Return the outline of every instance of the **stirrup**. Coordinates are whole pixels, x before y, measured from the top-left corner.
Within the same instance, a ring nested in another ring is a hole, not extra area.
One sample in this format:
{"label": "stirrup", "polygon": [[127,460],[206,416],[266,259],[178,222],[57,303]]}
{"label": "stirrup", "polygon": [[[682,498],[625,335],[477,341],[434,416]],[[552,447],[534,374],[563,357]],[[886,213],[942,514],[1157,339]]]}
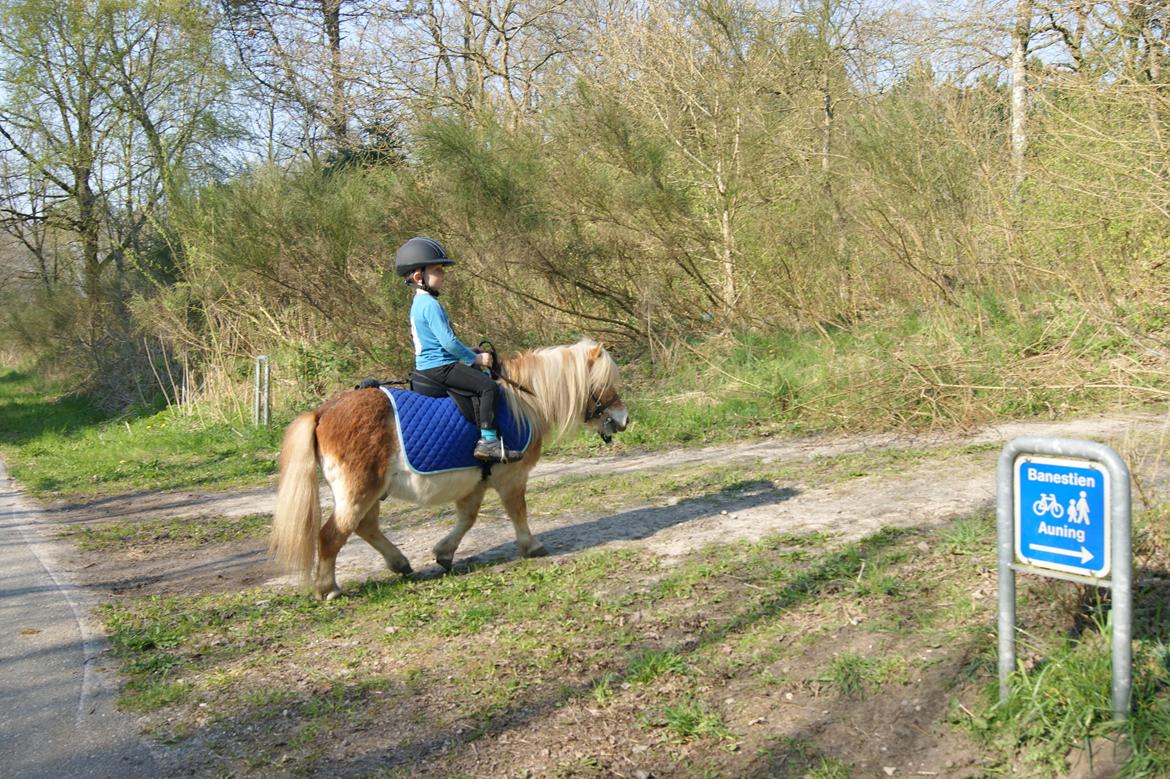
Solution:
{"label": "stirrup", "polygon": [[515,462],[523,458],[523,452],[507,449],[502,435],[493,441],[481,438],[477,443],[473,453],[474,458],[482,462],[501,463]]}

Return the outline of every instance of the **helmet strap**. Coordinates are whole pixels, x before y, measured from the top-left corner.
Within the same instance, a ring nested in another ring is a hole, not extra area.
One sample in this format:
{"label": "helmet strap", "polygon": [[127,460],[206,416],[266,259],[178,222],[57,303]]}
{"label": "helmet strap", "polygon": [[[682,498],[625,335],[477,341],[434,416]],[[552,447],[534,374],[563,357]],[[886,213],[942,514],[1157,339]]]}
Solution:
{"label": "helmet strap", "polygon": [[414,272],[408,275],[405,280],[406,285],[416,289],[420,289],[435,297],[439,297],[439,292],[431,288],[426,281],[426,274],[425,269],[415,272],[421,272],[421,281],[416,282],[414,279]]}

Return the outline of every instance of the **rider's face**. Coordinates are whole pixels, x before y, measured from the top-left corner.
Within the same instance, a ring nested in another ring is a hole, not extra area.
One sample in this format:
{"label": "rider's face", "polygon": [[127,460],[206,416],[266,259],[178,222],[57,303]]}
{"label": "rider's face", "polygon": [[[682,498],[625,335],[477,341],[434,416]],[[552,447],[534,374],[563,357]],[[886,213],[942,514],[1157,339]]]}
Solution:
{"label": "rider's face", "polygon": [[436,291],[442,290],[445,278],[445,267],[442,265],[432,265],[426,267],[423,271],[427,286]]}

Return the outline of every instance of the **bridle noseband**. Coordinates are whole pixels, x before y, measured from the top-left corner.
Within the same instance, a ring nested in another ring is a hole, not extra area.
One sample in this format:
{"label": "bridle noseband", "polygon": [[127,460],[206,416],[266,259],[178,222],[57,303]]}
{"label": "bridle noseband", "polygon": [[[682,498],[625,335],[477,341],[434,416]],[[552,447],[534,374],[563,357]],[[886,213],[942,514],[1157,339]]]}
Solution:
{"label": "bridle noseband", "polygon": [[590,396],[593,403],[592,409],[586,411],[585,422],[589,422],[603,415],[608,408],[613,405],[617,398],[616,394],[613,399],[608,402],[603,404],[595,392],[591,391]]}
{"label": "bridle noseband", "polygon": [[597,431],[602,440],[607,444],[612,442],[614,432],[624,429],[624,425],[617,428],[611,415],[607,414],[608,409],[621,399],[615,393],[609,402],[603,403],[595,392],[590,391],[590,396],[593,405],[591,409],[586,409],[585,424],[602,417],[606,417]]}

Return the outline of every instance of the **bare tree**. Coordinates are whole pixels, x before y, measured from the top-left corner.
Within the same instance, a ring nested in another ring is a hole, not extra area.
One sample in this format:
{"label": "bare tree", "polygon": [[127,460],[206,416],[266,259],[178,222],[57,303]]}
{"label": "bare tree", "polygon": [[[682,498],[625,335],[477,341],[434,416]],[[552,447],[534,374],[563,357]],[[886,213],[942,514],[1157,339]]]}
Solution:
{"label": "bare tree", "polygon": [[352,149],[356,142],[353,124],[366,73],[362,69],[362,52],[358,46],[345,47],[347,34],[358,35],[369,18],[371,3],[364,0],[222,0],[225,27],[243,66],[257,89],[257,97],[271,102],[299,117],[304,125],[310,150],[317,145],[312,135],[318,126],[325,131],[334,150]]}
{"label": "bare tree", "polygon": [[588,19],[576,11],[568,0],[425,0],[413,13],[404,16],[402,29],[394,38],[399,57],[401,88],[423,107],[453,107],[462,112],[503,109],[514,121],[539,109],[546,92],[560,86],[554,77],[568,64],[569,56],[581,52]]}

